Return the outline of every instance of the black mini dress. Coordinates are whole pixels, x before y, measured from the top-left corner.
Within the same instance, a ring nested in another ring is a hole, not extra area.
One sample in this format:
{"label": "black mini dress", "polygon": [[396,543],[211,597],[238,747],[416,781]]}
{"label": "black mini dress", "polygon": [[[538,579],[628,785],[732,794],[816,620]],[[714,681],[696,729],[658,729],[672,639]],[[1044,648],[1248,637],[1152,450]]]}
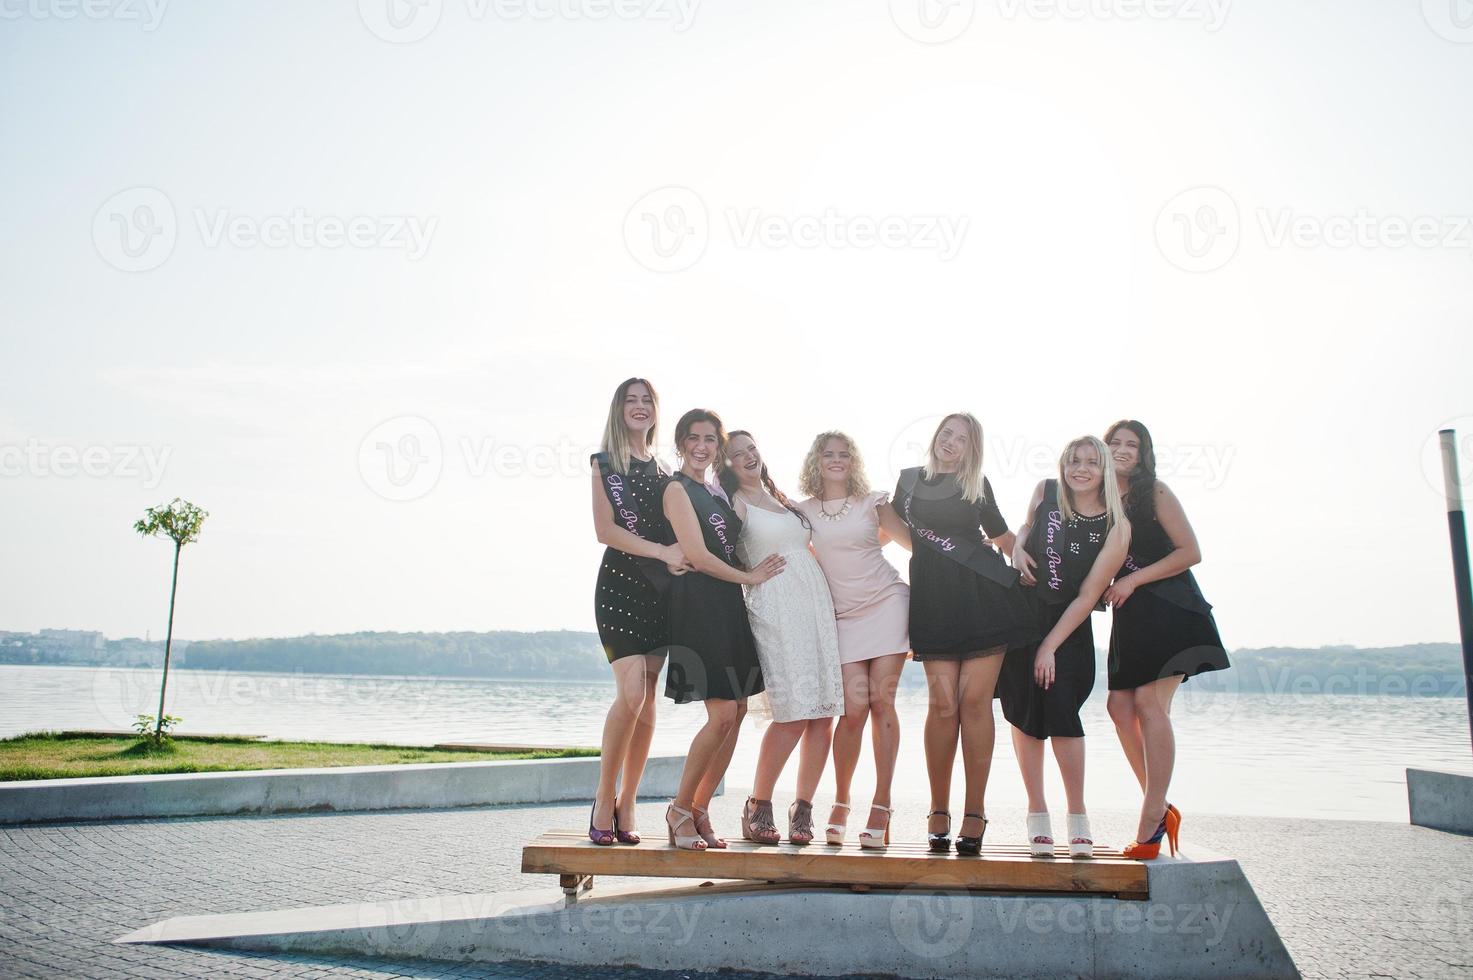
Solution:
{"label": "black mini dress", "polygon": [[913,546],[910,560],[909,635],[916,660],[965,660],[1038,641],[1037,614],[1013,570],[981,534],[997,537],[1007,533],[1009,527],[996,505],[991,486],[984,478],[982,499],[967,502],[954,475],[940,474],[928,480],[919,468],[903,471],[892,499],[895,510],[910,527]]}
{"label": "black mini dress", "polygon": [[[1110,690],[1130,690],[1176,674],[1186,679],[1199,673],[1229,668],[1230,664],[1216,626],[1210,607],[1189,568],[1174,576],[1138,587],[1124,604],[1113,610],[1108,661],[1108,685]],[[1117,574],[1118,578],[1163,559],[1175,547],[1154,514],[1133,520],[1130,554]]]}
{"label": "black mini dress", "polygon": [[[741,585],[694,571],[671,577],[669,603],[671,648],[666,677],[665,696],[678,703],[716,699],[741,700],[766,689]],[[677,473],[673,478],[686,492],[700,522],[706,549],[732,567],[740,567],[735,550],[742,523],[726,500],[684,473]]]}
{"label": "black mini dress", "polygon": [[[1034,663],[1039,645],[1035,643],[1009,651],[997,685],[1005,720],[1032,738],[1081,737],[1085,734],[1079,715],[1096,682],[1096,660],[1091,620],[1087,617],[1058,648],[1055,655],[1055,682],[1046,690],[1034,679]],[[1025,547],[1035,564],[1035,586],[1029,589],[1037,610],[1041,641],[1056,625],[1071,602],[1075,601],[1102,548],[1108,532],[1106,514],[1091,518],[1078,515],[1066,522],[1058,503],[1058,481],[1049,480],[1033,519]]]}
{"label": "black mini dress", "polygon": [[[609,547],[604,552],[595,587],[595,621],[603,649],[609,662],[628,656],[665,653],[670,641],[665,588],[671,578],[663,563]],[[631,459],[629,473],[618,474],[607,455],[599,452],[591,457],[613,509],[616,522],[641,538],[668,546],[675,538],[664,513],[662,495],[669,478],[654,459],[645,460]]]}

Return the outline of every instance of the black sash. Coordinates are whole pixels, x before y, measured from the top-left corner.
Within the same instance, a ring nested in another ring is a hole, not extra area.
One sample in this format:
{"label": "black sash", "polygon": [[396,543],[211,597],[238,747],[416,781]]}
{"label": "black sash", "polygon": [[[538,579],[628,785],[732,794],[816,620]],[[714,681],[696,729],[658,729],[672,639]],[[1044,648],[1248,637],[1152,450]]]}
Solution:
{"label": "black sash", "polygon": [[[911,512],[911,501],[919,484],[921,468],[909,468],[902,471],[900,478],[900,490],[905,495],[900,514],[910,529],[913,542],[919,541],[932,550],[1003,587],[1013,587],[1018,580],[1020,573],[1006,564],[995,549],[972,541],[944,536],[916,523]],[[954,495],[947,492],[946,497]]]}
{"label": "black sash", "polygon": [[[593,455],[594,464],[599,468],[600,482],[613,510],[615,520],[631,533],[647,540],[653,540],[645,533],[649,528],[649,522],[643,518],[634,495],[627,486],[627,478],[615,471],[607,454],[601,452]],[[652,586],[662,593],[668,590],[672,576],[663,560],[625,553],[638,567]]]}
{"label": "black sash", "polygon": [[[1168,578],[1146,583],[1140,587],[1149,591],[1161,598],[1185,610],[1204,615],[1209,614],[1212,608],[1201,591],[1190,569],[1185,570]],[[1121,570],[1124,574],[1136,572],[1166,557],[1170,550],[1155,555],[1128,553]],[[1152,518],[1157,524],[1162,536],[1169,542],[1169,538],[1159,526],[1159,522]],[[1136,547],[1133,540],[1132,548]]]}
{"label": "black sash", "polygon": [[[741,524],[733,509],[710,489],[682,473],[677,476],[685,487],[693,508],[703,528],[703,536],[710,551],[729,565],[741,568],[735,552]],[[697,488],[700,493],[690,492]]]}

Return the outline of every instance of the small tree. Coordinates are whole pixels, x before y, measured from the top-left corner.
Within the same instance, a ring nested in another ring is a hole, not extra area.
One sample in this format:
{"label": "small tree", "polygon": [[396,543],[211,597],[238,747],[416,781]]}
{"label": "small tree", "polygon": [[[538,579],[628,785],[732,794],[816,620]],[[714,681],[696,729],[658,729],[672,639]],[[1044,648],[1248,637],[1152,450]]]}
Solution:
{"label": "small tree", "polygon": [[165,717],[164,706],[172,640],[172,634],[180,555],[183,545],[197,541],[202,522],[209,514],[195,505],[177,497],[167,505],[148,508],[144,519],[137,521],[134,526],[135,531],[145,536],[166,536],[174,542],[175,548],[165,651],[159,704],[153,736],[154,742],[161,742],[164,736]]}

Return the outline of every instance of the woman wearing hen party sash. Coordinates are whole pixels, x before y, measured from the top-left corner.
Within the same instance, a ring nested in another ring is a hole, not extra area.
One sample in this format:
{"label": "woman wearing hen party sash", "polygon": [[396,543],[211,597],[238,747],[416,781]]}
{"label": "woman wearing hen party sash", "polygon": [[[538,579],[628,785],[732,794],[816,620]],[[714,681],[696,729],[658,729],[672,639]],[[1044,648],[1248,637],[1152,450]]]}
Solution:
{"label": "woman wearing hen party sash", "polygon": [[[650,750],[656,715],[656,684],[670,638],[665,596],[671,576],[684,572],[684,558],[663,511],[663,491],[669,475],[652,453],[658,422],[658,398],[653,385],[643,378],[630,378],[617,387],[609,408],[601,451],[593,456],[593,515],[598,541],[606,546],[596,583],[595,617],[600,639],[616,679],[616,696],[606,716],[602,739],[599,782],[588,833],[595,844],[640,843],[634,828],[636,794]],[[622,776],[622,796],[616,800],[616,784]]]}
{"label": "woman wearing hen party sash", "polygon": [[870,720],[876,772],[873,806],[859,840],[862,848],[882,848],[900,739],[899,722],[894,703],[899,678],[909,652],[909,588],[883,554],[882,547],[890,539],[910,549],[910,532],[894,511],[885,492],[870,492],[859,450],[846,434],[832,431],[818,434],[804,460],[799,489],[809,497],[796,506],[811,521],[813,549],[826,577],[837,616],[838,649],[843,679],[844,709],[833,736],[835,799],[826,830],[827,844],[842,845],[847,828],[852,780],[859,759],[865,722]]}
{"label": "woman wearing hen party sash", "polygon": [[1099,439],[1089,435],[1069,442],[1059,460],[1059,478],[1041,481],[1032,496],[1029,521],[1018,530],[1012,562],[1037,601],[1043,639],[1038,645],[1013,649],[1006,655],[998,688],[1004,716],[1012,725],[1012,741],[1028,797],[1027,831],[1032,855],[1053,856],[1054,839],[1044,791],[1044,744],[1050,740],[1066,791],[1069,846],[1071,857],[1093,857],[1093,839],[1084,802],[1085,747],[1079,712],[1094,686],[1096,669],[1091,614],[1127,553],[1130,537],[1109,451]]}
{"label": "woman wearing hen party sash", "polygon": [[727,443],[727,465],[719,476],[742,523],[737,556],[750,566],[760,555],[777,554],[787,562],[782,575],[744,591],[766,690],[754,703],[754,711],[771,717],[759,751],[752,795],[743,806],[742,837],[760,844],[776,844],[782,839],[774,820],[772,798],[777,779],[795,747],[801,742],[796,799],[788,809],[788,840],[804,846],[813,840],[812,801],[829,752],[833,718],[843,712],[843,692],[834,609],[823,572],[810,550],[811,524],[776,486],[750,432],[733,429]]}
{"label": "woman wearing hen party sash", "polygon": [[925,746],[932,801],[927,825],[931,850],[944,852],[951,846],[949,803],[952,774],[959,736],[965,776],[963,819],[955,842],[958,854],[979,855],[986,828],[985,794],[995,739],[992,700],[1006,650],[1038,641],[1039,633],[1033,606],[1018,582],[1018,576],[981,532],[1009,554],[1015,542],[983,472],[983,432],[980,423],[967,412],[945,416],[932,438],[925,466],[902,470],[892,504],[909,527],[911,539],[909,631],[915,659],[924,662],[930,698],[925,730]]}
{"label": "woman wearing hen party sash", "polygon": [[707,482],[709,468],[720,465],[727,439],[721,418],[709,410],[693,409],[681,417],[676,427],[676,448],[683,465],[664,490],[664,510],[686,559],[694,570],[671,581],[669,609],[671,644],[665,695],[678,703],[704,700],[708,719],[691,742],[675,799],[666,813],[669,842],[685,850],[727,846],[711,829],[707,807],[731,760],[748,697],[764,690],[764,682],[741,586],[756,587],[784,570],[784,558],[772,554],[749,570],[740,567],[735,548],[743,524],[724,496],[713,493]]}
{"label": "woman wearing hen party sash", "polygon": [[1130,550],[1103,597],[1113,608],[1108,660],[1109,710],[1124,751],[1145,795],[1135,841],[1124,848],[1124,856],[1147,860],[1158,856],[1163,835],[1175,854],[1179,840],[1182,813],[1166,800],[1175,761],[1175,740],[1169,712],[1174,693],[1191,675],[1230,667],[1209,605],[1190,570],[1202,558],[1197,540],[1179,501],[1165,484],[1156,479],[1153,441],[1144,424],[1126,419],[1111,425],[1105,439],[1113,458],[1118,484],[1133,531]]}

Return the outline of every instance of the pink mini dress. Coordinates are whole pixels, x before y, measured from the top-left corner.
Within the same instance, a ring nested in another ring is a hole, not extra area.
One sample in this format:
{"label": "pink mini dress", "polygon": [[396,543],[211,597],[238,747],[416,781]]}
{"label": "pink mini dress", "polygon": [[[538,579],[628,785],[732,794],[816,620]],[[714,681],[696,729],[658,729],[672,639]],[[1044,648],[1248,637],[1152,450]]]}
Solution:
{"label": "pink mini dress", "polygon": [[836,614],[840,663],[852,663],[909,651],[909,588],[882,553],[877,507],[887,501],[889,494],[874,491],[862,497],[849,497],[849,511],[836,521],[832,516],[842,505],[829,501],[826,515],[818,498],[808,498],[797,505],[812,523],[812,544],[828,583]]}

